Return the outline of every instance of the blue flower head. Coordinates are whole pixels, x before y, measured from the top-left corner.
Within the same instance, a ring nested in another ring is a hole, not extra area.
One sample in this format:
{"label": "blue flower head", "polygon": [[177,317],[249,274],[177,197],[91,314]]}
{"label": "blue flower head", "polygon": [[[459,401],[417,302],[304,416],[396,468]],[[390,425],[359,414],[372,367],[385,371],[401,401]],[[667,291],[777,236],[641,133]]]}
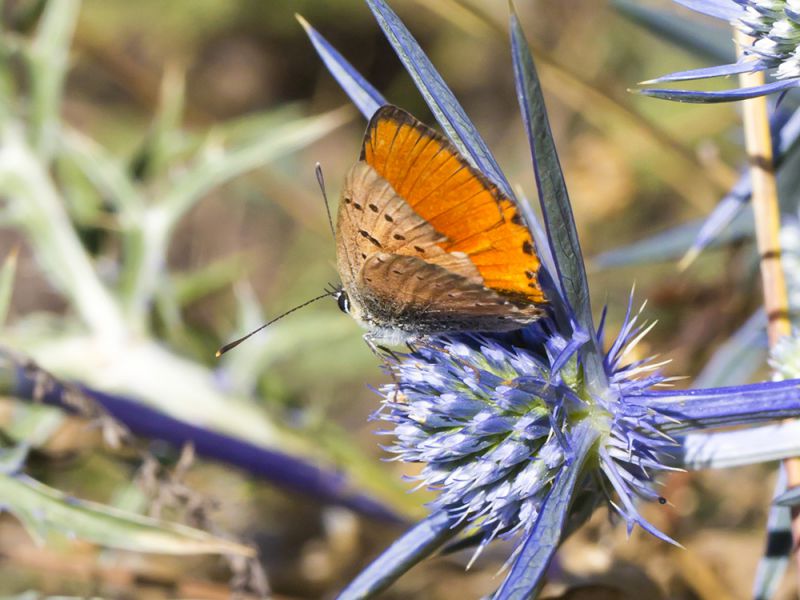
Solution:
{"label": "blue flower head", "polygon": [[752,38],[752,44],[742,49],[746,58],[756,63],[760,69],[775,69],[775,77],[779,79],[800,78],[800,3],[795,0],[748,0],[740,3],[744,10],[734,23],[743,33]]}
{"label": "blue flower head", "polygon": [[668,99],[689,102],[721,102],[745,99],[785,90],[800,85],[800,2],[796,0],[677,0],[675,1],[701,13],[727,21],[751,40],[741,48],[741,58],[737,63],[674,73],[645,83],[674,82],[716,77],[759,71],[770,71],[776,80],[763,85],[734,90],[705,92],[670,89],[641,89],[642,94]]}
{"label": "blue flower head", "polygon": [[[384,401],[376,416],[386,422],[387,448],[396,460],[423,464],[417,484],[439,491],[429,516],[403,535],[344,590],[339,598],[366,598],[387,587],[410,567],[458,536],[458,544],[481,547],[500,536],[519,540],[495,599],[530,598],[541,584],[545,570],[566,531],[578,525],[604,496],[632,529],[637,524],[662,539],[673,542],[642,518],[636,507],[640,500],[666,501],[656,492],[655,476],[662,470],[739,464],[788,456],[798,451],[797,433],[750,428],[744,454],[735,441],[742,432],[694,433],[710,427],[753,424],[800,414],[800,389],[797,380],[704,390],[659,389],[666,381],[653,360],[628,360],[629,351],[649,330],[630,302],[622,327],[603,352],[604,316],[595,328],[580,246],[534,63],[519,22],[511,12],[511,46],[518,97],[531,146],[544,228],[526,202],[517,202],[532,230],[543,265],[540,275],[548,300],[546,316],[524,329],[509,334],[442,336],[422,340],[407,354],[386,358],[393,381],[380,389]],[[424,96],[441,127],[465,158],[513,199],[511,187],[471,121],[408,30],[382,0],[366,0],[382,29]],[[387,101],[318,33],[301,19],[310,39],[328,68],[367,119]],[[769,452],[752,451],[757,436],[770,437]]]}
{"label": "blue flower head", "polygon": [[[679,444],[658,428],[664,417],[640,393],[665,381],[650,359],[625,364],[624,358],[648,328],[638,324],[639,314],[632,315],[629,309],[625,323],[603,362],[609,378],[609,393],[599,398],[586,387],[578,349],[586,340],[578,333],[567,339],[558,329],[549,317],[515,334],[488,337],[480,335],[441,338],[389,363],[396,383],[381,388],[384,401],[379,417],[393,426],[388,432],[397,440],[387,449],[403,461],[424,464],[419,483],[440,492],[432,507],[450,513],[456,526],[470,524],[481,532],[481,547],[495,538],[530,532],[558,474],[565,468],[578,468],[583,461],[596,471],[587,483],[614,503],[612,489],[620,502],[615,506],[631,528],[637,523],[664,539],[670,540],[641,518],[634,505],[638,498],[664,501],[654,489],[654,474],[669,467],[667,450]],[[591,458],[578,455],[583,435],[597,440]]]}

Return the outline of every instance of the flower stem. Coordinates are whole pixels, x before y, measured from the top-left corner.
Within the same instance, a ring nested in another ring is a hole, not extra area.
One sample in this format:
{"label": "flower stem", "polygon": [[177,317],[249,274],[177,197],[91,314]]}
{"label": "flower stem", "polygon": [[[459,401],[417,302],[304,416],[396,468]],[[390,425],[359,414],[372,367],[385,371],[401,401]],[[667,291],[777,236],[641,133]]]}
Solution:
{"label": "flower stem", "polygon": [[[752,196],[757,246],[759,253],[765,308],[768,319],[767,329],[770,347],[774,346],[779,339],[791,333],[789,316],[787,287],[781,261],[780,226],[780,211],[775,176],[766,95],[743,101],[743,122],[753,188]],[[790,488],[800,486],[800,457],[784,461]],[[741,88],[764,84],[764,73],[759,71],[740,75]],[[792,535],[795,549],[800,543],[800,511],[794,509],[792,515]],[[749,37],[737,31],[736,38],[740,48],[750,45],[752,41]],[[800,553],[795,553],[795,558],[800,568]]]}
{"label": "flower stem", "polygon": [[[773,156],[766,97],[762,96],[742,101],[746,148],[750,161],[750,169],[753,185],[752,199],[760,264],[764,293],[764,301],[768,319],[768,334],[770,346],[774,345],[780,338],[791,333],[791,326],[789,318],[787,289],[781,261],[780,228],[780,211],[774,169]],[[740,76],[742,88],[764,84],[763,72],[745,73]],[[737,33],[741,44],[743,35]]]}

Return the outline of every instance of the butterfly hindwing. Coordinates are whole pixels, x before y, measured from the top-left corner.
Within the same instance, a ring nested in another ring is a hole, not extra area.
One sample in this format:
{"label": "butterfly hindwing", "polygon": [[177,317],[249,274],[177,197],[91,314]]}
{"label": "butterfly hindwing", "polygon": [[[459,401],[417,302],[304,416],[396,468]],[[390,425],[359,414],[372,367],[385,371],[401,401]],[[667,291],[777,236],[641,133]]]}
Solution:
{"label": "butterfly hindwing", "polygon": [[527,309],[516,305],[501,295],[440,266],[426,262],[419,257],[380,253],[376,253],[366,261],[361,272],[363,293],[361,300],[363,309],[377,321],[396,328],[412,330],[419,334],[468,331],[502,331],[519,328],[521,324],[534,320],[534,313]]}

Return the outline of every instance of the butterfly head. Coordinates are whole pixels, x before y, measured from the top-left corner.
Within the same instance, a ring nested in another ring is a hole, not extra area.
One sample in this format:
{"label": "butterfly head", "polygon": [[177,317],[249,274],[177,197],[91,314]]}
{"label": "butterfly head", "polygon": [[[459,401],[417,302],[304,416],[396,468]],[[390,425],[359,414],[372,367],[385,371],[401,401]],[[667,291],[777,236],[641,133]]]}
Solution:
{"label": "butterfly head", "polygon": [[366,331],[365,338],[372,348],[375,343],[390,345],[399,345],[417,337],[414,333],[406,329],[398,327],[396,323],[375,315],[375,311],[367,310],[359,301],[360,297],[357,292],[350,294],[342,287],[331,291],[331,296],[335,299],[340,310],[355,320]]}
{"label": "butterfly head", "polygon": [[367,329],[372,329],[374,325],[366,316],[360,304],[343,288],[338,288],[330,294],[336,301],[339,309],[344,313],[348,315],[355,320],[358,324]]}
{"label": "butterfly head", "polygon": [[342,312],[346,314],[350,314],[351,306],[349,298],[346,292],[342,288],[336,292],[335,297],[339,308]]}
{"label": "butterfly head", "polygon": [[340,310],[351,317],[364,327],[369,328],[369,325],[363,321],[364,314],[358,302],[354,300],[353,296],[346,291],[344,287],[330,288],[330,296],[335,299]]}

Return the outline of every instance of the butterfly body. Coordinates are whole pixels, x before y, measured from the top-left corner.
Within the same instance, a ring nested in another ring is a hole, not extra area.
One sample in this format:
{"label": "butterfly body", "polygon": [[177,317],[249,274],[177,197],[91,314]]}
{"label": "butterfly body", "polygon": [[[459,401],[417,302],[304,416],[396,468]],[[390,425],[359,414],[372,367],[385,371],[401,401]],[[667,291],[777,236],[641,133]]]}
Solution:
{"label": "butterfly body", "polygon": [[524,326],[541,316],[545,299],[538,281],[539,263],[530,234],[518,216],[516,206],[462,158],[446,139],[397,107],[383,106],[372,119],[365,137],[361,158],[347,173],[342,190],[337,217],[337,266],[342,282],[338,305],[368,330],[368,340],[394,344],[436,334],[472,331],[507,331]]}

